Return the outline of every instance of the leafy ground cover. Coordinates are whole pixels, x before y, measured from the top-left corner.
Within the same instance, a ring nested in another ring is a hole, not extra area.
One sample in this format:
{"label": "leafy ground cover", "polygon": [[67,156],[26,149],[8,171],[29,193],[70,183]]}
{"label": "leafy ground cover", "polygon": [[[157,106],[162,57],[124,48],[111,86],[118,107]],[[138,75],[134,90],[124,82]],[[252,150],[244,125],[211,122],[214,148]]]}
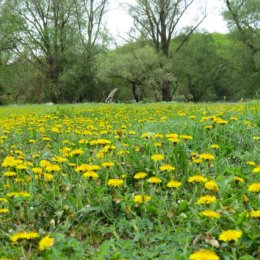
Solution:
{"label": "leafy ground cover", "polygon": [[259,203],[260,181],[260,152],[260,107],[258,102],[233,104],[136,104],[43,106],[0,107],[0,259],[79,260],[83,259],[108,260],[189,259],[194,260],[258,260],[260,255],[260,207]]}

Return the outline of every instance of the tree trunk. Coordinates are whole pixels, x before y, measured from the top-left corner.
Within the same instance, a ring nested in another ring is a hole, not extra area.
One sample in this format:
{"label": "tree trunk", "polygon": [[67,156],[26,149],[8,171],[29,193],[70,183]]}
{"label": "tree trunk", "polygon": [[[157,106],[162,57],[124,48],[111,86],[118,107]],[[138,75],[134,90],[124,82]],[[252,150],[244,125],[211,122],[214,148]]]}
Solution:
{"label": "tree trunk", "polygon": [[170,82],[168,80],[164,80],[163,83],[162,90],[161,88],[162,92],[162,101],[166,101],[168,102],[172,100],[171,95],[170,86]]}
{"label": "tree trunk", "polygon": [[140,101],[139,98],[137,91],[137,88],[135,83],[132,83],[132,91],[136,102],[139,102]]}

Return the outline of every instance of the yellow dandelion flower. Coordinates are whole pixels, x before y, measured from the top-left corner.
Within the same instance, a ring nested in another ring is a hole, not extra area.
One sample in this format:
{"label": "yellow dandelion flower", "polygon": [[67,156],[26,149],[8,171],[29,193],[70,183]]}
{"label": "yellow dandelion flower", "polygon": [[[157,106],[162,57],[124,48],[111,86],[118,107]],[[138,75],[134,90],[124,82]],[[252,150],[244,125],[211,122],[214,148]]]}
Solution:
{"label": "yellow dandelion flower", "polygon": [[214,252],[213,251],[204,249],[199,249],[201,250],[198,250],[191,254],[189,257],[190,260],[218,260],[220,259],[218,255]]}
{"label": "yellow dandelion flower", "polygon": [[255,218],[260,218],[260,210],[253,210],[249,212],[249,216]]}
{"label": "yellow dandelion flower", "polygon": [[259,165],[253,169],[253,173],[260,173],[260,165]]}
{"label": "yellow dandelion flower", "polygon": [[185,140],[191,140],[194,138],[192,136],[186,135],[180,135],[179,137]]}
{"label": "yellow dandelion flower", "polygon": [[44,180],[47,182],[51,182],[53,180],[54,176],[52,174],[44,173],[43,177],[44,175]]}
{"label": "yellow dandelion flower", "polygon": [[18,175],[13,171],[8,171],[4,173],[3,176],[8,177],[12,177]]}
{"label": "yellow dandelion flower", "polygon": [[249,184],[248,191],[253,192],[260,192],[260,182],[256,182],[258,183],[252,183],[250,186]]}
{"label": "yellow dandelion flower", "polygon": [[227,231],[223,231],[219,236],[219,240],[224,241],[230,241],[234,240],[235,241],[239,239],[242,235],[242,232],[237,230],[225,230]]}
{"label": "yellow dandelion flower", "polygon": [[236,182],[244,183],[244,179],[238,176],[235,176],[234,179],[235,183]]}
{"label": "yellow dandelion flower", "polygon": [[192,176],[188,178],[188,182],[192,183],[193,182],[207,182],[207,178],[203,177],[205,176],[197,175],[193,175],[195,176]]}
{"label": "yellow dandelion flower", "polygon": [[215,156],[212,154],[207,153],[203,153],[199,155],[199,158],[206,161],[213,160],[215,159]]}
{"label": "yellow dandelion flower", "polygon": [[151,200],[151,196],[146,195],[142,195],[138,194],[140,195],[135,195],[134,198],[134,202],[136,203],[140,203],[138,204],[149,202]]}
{"label": "yellow dandelion flower", "polygon": [[69,155],[72,157],[75,156],[84,154],[84,151],[81,149],[74,149],[76,150],[72,150]]}
{"label": "yellow dandelion flower", "polygon": [[9,209],[5,208],[1,208],[3,209],[0,209],[0,214],[5,214],[9,212]]}
{"label": "yellow dandelion flower", "polygon": [[195,164],[199,164],[202,163],[202,160],[198,158],[193,158],[192,160]]}
{"label": "yellow dandelion flower", "polygon": [[147,181],[150,183],[154,184],[158,184],[162,182],[162,181],[159,177],[153,176],[155,177],[150,177]]}
{"label": "yellow dandelion flower", "polygon": [[49,248],[53,246],[54,242],[54,238],[51,238],[50,235],[46,235],[48,236],[45,236],[40,240],[39,245],[39,250],[41,250],[41,251]]}
{"label": "yellow dandelion flower", "polygon": [[59,165],[51,164],[47,166],[46,169],[47,172],[59,172],[61,169]]}
{"label": "yellow dandelion flower", "polygon": [[161,166],[160,165],[160,170],[163,171],[174,171],[175,170],[175,166],[174,168],[171,164],[166,164]]}
{"label": "yellow dandelion flower", "polygon": [[181,182],[173,180],[171,182],[170,180],[167,184],[167,187],[170,188],[179,188],[177,187],[181,186]]}
{"label": "yellow dandelion flower", "polygon": [[119,187],[123,185],[124,184],[124,180],[120,179],[109,179],[108,182],[108,186],[117,187]]}
{"label": "yellow dandelion flower", "polygon": [[214,196],[208,195],[204,195],[206,196],[202,196],[198,198],[197,203],[198,204],[211,204],[217,201],[216,197]]}
{"label": "yellow dandelion flower", "polygon": [[51,163],[47,160],[41,160],[40,163],[41,168],[42,167],[46,167],[50,165]]}
{"label": "yellow dandelion flower", "polygon": [[206,185],[204,185],[207,190],[216,191],[220,190],[219,189],[218,186],[216,182],[212,180],[213,181],[209,181],[204,184]]}
{"label": "yellow dandelion flower", "polygon": [[34,167],[36,168],[32,168],[32,172],[36,174],[41,174],[43,171],[43,169],[39,167]]}
{"label": "yellow dandelion flower", "polygon": [[10,236],[10,240],[14,243],[15,243],[19,240],[23,239],[30,240],[35,239],[39,237],[39,234],[36,232],[19,232],[17,233],[16,233]]}
{"label": "yellow dandelion flower", "polygon": [[220,218],[221,215],[217,212],[212,210],[206,210],[202,212],[201,211],[200,215],[205,217],[214,218]]}
{"label": "yellow dandelion flower", "polygon": [[0,202],[7,203],[9,203],[9,201],[5,198],[0,197]]}
{"label": "yellow dandelion flower", "polygon": [[134,175],[134,179],[144,179],[147,175],[147,173],[143,172],[139,172]]}
{"label": "yellow dandelion flower", "polygon": [[91,178],[95,179],[99,178],[99,175],[94,171],[88,171],[84,173],[83,176],[83,177],[87,178]]}
{"label": "yellow dandelion flower", "polygon": [[252,161],[247,161],[246,164],[252,166],[256,166],[256,163]]}
{"label": "yellow dandelion flower", "polygon": [[213,144],[209,146],[211,147],[209,148],[214,149],[219,149],[219,145],[215,144]]}
{"label": "yellow dandelion flower", "polygon": [[154,161],[160,161],[164,159],[164,156],[161,154],[155,154],[151,156],[151,159]]}
{"label": "yellow dandelion flower", "polygon": [[23,192],[10,192],[5,195],[8,197],[15,197],[13,198],[22,197],[30,197],[31,196],[30,193],[25,192],[21,191]]}
{"label": "yellow dandelion flower", "polygon": [[103,162],[102,165],[103,167],[107,167],[107,168],[111,167],[115,165],[113,162]]}

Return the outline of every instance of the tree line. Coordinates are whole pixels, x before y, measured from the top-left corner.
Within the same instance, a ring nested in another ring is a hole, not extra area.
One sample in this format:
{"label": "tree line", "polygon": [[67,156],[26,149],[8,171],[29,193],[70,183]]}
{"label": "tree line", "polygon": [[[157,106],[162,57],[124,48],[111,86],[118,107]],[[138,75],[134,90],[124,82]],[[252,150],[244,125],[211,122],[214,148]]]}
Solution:
{"label": "tree line", "polygon": [[134,23],[126,44],[112,49],[111,45],[114,41],[104,23],[104,17],[109,10],[109,0],[0,0],[0,104],[17,103],[38,103],[47,102],[60,103],[83,102],[102,102],[114,87],[119,89],[116,95],[117,101],[164,101],[179,100],[196,102],[200,101],[237,100],[243,98],[260,98],[260,2],[256,0],[223,0],[226,8],[222,15],[227,22],[230,32],[226,34],[213,33],[197,30],[207,15],[206,3],[201,9],[196,20],[190,25],[180,28],[180,21],[196,0],[137,0],[131,4],[125,3],[126,11],[132,16]]}

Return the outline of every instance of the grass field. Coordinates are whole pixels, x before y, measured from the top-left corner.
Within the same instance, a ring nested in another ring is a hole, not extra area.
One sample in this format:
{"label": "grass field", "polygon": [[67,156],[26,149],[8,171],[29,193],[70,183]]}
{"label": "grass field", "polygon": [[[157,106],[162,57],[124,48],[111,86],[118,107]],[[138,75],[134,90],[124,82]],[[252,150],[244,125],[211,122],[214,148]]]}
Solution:
{"label": "grass field", "polygon": [[260,104],[256,102],[232,104],[127,104],[96,104],[53,106],[21,106],[0,108],[0,259],[47,260],[80,260],[84,259],[99,260],[189,260],[256,260],[260,258]]}

